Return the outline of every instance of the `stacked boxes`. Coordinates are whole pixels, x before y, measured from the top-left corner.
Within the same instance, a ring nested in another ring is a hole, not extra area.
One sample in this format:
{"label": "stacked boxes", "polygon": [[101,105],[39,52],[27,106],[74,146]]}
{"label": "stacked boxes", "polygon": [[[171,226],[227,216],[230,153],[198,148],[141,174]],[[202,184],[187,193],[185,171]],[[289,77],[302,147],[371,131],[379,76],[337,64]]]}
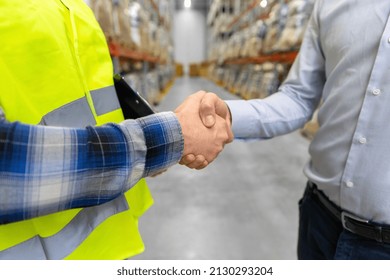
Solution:
{"label": "stacked boxes", "polygon": [[283,59],[283,54],[290,52],[295,56],[300,46],[307,23],[314,5],[314,0],[214,0],[211,5],[207,20],[208,25],[211,30],[210,34],[208,60],[216,62],[209,69],[209,78],[222,85],[232,92],[246,98],[263,98],[275,92],[287,73],[292,62],[292,58],[287,61]]}
{"label": "stacked boxes", "polygon": [[134,0],[85,0],[94,13],[110,45],[120,50],[120,53],[113,54],[113,58],[115,71],[123,74],[134,86],[139,93],[152,104],[158,102],[160,94],[170,83],[175,76],[173,57],[172,22],[174,3],[168,0],[142,0],[138,1]]}

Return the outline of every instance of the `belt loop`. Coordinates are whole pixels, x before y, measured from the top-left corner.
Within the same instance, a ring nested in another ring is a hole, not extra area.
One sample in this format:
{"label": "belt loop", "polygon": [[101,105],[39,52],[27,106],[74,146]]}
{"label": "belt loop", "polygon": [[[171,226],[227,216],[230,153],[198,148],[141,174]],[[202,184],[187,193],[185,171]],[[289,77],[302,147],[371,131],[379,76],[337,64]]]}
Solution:
{"label": "belt loop", "polygon": [[375,226],[376,232],[377,232],[376,241],[382,243],[383,241],[382,231],[382,227],[380,226]]}
{"label": "belt loop", "polygon": [[313,182],[309,181],[307,183],[306,193],[309,194],[313,194],[315,192],[316,188],[316,186]]}
{"label": "belt loop", "polygon": [[362,218],[351,213],[344,211],[339,207],[331,202],[316,186],[313,182],[309,181],[306,190],[308,194],[313,194],[317,200],[328,212],[336,217],[341,222],[344,229],[359,236],[373,240],[374,240],[380,243],[385,243],[390,244],[390,226],[382,225],[375,223],[371,222],[367,219]]}

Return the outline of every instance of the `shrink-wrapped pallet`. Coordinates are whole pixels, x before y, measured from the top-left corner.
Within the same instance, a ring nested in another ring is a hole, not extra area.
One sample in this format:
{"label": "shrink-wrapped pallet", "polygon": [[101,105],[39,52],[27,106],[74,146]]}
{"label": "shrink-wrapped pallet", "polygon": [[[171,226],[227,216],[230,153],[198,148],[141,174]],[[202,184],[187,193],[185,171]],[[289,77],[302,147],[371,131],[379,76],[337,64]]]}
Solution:
{"label": "shrink-wrapped pallet", "polygon": [[109,40],[113,39],[114,33],[113,12],[112,0],[85,0],[86,4],[90,7],[93,12],[107,39]]}
{"label": "shrink-wrapped pallet", "polygon": [[278,51],[282,51],[295,50],[299,48],[301,44],[303,37],[304,32],[313,7],[313,0],[293,0],[288,2],[288,15],[285,28],[283,30],[279,39],[275,45],[274,49]]}
{"label": "shrink-wrapped pallet", "polygon": [[276,92],[280,84],[282,75],[284,70],[283,66],[281,64],[269,63],[265,63],[263,64],[262,65],[262,73],[263,71],[261,82],[260,82],[258,90],[259,94],[259,98],[264,98]]}
{"label": "shrink-wrapped pallet", "polygon": [[114,0],[113,10],[114,32],[114,40],[118,43],[123,47],[127,49],[134,49],[134,43],[131,37],[131,31],[129,21],[129,14],[127,8],[129,4],[129,0]]}
{"label": "shrink-wrapped pallet", "polygon": [[267,54],[275,51],[275,46],[279,39],[284,28],[286,24],[288,12],[288,7],[285,3],[280,4],[278,3],[273,6],[270,13],[269,18],[264,21],[267,27],[267,32],[264,39],[263,43],[263,47],[262,51]]}
{"label": "shrink-wrapped pallet", "polygon": [[266,25],[265,25],[263,20],[257,20],[250,28],[250,34],[249,38],[246,42],[246,52],[247,56],[251,57],[255,57],[260,55],[262,50],[263,41],[265,37],[266,33]]}

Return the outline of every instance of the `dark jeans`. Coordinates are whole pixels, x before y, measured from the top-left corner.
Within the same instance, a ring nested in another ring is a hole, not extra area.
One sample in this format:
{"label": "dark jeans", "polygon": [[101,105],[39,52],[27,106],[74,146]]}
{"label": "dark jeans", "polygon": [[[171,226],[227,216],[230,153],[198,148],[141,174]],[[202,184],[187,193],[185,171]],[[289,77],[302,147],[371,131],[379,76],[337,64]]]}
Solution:
{"label": "dark jeans", "polygon": [[313,259],[319,260],[324,259],[353,260],[369,260],[390,259],[390,244],[384,244],[358,236],[344,229],[339,221],[316,199],[315,195],[310,192],[307,187],[304,195],[299,204],[300,219],[299,226],[298,249],[298,259],[304,260]]}

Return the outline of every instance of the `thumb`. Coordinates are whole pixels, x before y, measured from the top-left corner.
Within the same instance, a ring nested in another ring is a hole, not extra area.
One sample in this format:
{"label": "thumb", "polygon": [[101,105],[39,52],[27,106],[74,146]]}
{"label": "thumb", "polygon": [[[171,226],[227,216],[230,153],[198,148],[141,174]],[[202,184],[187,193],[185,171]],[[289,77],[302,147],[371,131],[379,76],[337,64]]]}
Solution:
{"label": "thumb", "polygon": [[216,109],[218,102],[218,97],[214,94],[210,93],[206,93],[203,97],[200,104],[199,111],[200,118],[201,118],[204,125],[209,128],[213,127],[216,121]]}

